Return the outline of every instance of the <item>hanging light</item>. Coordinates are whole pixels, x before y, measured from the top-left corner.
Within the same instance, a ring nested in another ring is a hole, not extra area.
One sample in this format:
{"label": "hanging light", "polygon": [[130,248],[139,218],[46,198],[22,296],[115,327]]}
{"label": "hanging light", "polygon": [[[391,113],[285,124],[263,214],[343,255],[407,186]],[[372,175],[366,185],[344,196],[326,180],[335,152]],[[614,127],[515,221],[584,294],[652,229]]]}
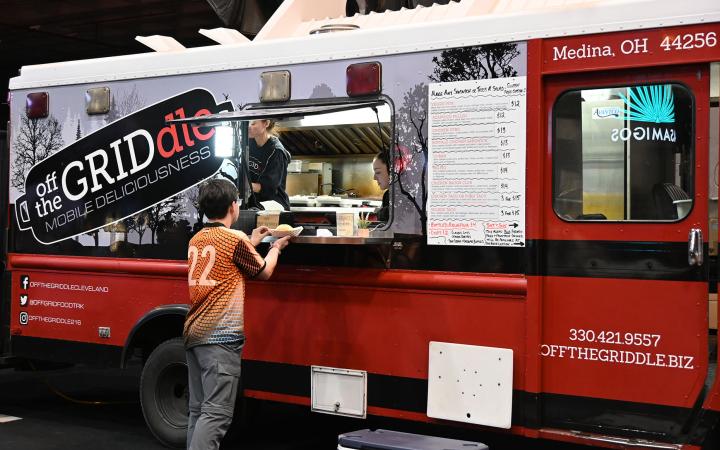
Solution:
{"label": "hanging light", "polygon": [[216,157],[223,158],[229,158],[234,155],[235,137],[234,129],[231,125],[223,124],[215,127],[214,146],[214,152]]}

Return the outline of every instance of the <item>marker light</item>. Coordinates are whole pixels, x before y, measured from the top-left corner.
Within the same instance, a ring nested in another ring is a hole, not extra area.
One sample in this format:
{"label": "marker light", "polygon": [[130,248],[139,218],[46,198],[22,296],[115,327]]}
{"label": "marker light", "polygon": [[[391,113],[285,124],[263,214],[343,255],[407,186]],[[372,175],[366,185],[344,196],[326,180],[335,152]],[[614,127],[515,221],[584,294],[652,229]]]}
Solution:
{"label": "marker light", "polygon": [[368,62],[349,65],[346,71],[346,85],[347,95],[351,97],[378,94],[381,92],[381,64],[378,62]]}
{"label": "marker light", "polygon": [[44,118],[48,116],[49,104],[49,96],[47,92],[35,92],[27,95],[26,100],[26,116],[31,119]]}
{"label": "marker light", "polygon": [[291,88],[291,79],[290,72],[286,70],[278,71],[264,72],[260,74],[261,83],[260,102],[282,102],[290,100]]}
{"label": "marker light", "polygon": [[95,88],[91,88],[86,91],[85,97],[86,111],[88,115],[101,114],[105,114],[109,112],[110,108],[110,89],[107,87],[99,87]]}
{"label": "marker light", "polygon": [[233,156],[234,145],[235,141],[234,136],[234,129],[232,126],[223,125],[215,127],[214,145],[215,156],[221,158],[228,158]]}

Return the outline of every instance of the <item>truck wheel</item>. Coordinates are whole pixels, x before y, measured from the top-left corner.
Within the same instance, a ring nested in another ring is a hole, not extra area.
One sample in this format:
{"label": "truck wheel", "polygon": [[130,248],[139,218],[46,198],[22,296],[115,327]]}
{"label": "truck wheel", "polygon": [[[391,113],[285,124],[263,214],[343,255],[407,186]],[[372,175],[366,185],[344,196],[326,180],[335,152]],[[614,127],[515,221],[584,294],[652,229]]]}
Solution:
{"label": "truck wheel", "polygon": [[182,337],[165,340],[152,351],[143,368],[140,383],[140,401],[145,420],[150,430],[155,437],[166,446],[181,448],[185,447],[188,419],[188,381],[186,356]]}

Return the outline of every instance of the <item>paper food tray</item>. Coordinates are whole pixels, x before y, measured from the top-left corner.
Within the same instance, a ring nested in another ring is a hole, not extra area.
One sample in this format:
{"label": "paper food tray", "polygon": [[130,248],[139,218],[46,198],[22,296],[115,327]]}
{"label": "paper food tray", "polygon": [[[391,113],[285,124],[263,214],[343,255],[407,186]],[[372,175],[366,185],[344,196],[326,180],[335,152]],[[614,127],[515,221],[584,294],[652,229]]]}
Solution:
{"label": "paper food tray", "polygon": [[317,202],[315,198],[302,196],[294,196],[290,198],[290,204],[297,206],[307,206],[305,207],[317,206]]}
{"label": "paper food tray", "polygon": [[275,230],[271,230],[271,233],[274,238],[281,238],[290,235],[294,237],[295,237],[299,236],[303,229],[303,228],[304,227],[300,226],[287,231],[279,230],[281,231]]}
{"label": "paper food tray", "polygon": [[361,207],[364,200],[360,199],[341,199],[340,204],[341,207]]}
{"label": "paper food tray", "polygon": [[342,200],[340,197],[328,196],[319,196],[315,199],[319,205],[340,205]]}

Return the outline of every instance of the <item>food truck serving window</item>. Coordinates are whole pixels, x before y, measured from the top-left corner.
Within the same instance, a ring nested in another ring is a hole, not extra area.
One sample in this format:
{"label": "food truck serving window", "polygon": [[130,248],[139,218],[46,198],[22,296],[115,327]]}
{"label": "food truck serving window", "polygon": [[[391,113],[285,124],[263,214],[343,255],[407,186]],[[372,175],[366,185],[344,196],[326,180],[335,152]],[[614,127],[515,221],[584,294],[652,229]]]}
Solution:
{"label": "food truck serving window", "polygon": [[684,85],[669,83],[566,91],[557,100],[553,108],[553,207],[558,217],[570,221],[671,221],[683,219],[691,210],[694,193],[694,120],[693,95]]}
{"label": "food truck serving window", "polygon": [[[388,151],[392,141],[391,110],[388,104],[382,104],[281,120],[277,121],[276,130],[279,138],[291,157],[288,167],[286,189],[290,202],[291,217],[295,225],[304,227],[306,235],[322,236],[357,235],[357,229],[382,228],[389,220],[389,208],[386,204],[383,211],[383,195],[388,186],[381,186],[376,179],[373,163],[379,153]],[[350,222],[351,227],[342,229],[338,221]],[[387,167],[387,179],[391,168]]]}
{"label": "food truck serving window", "polygon": [[[322,243],[309,238],[387,238],[392,216],[391,196],[389,190],[392,159],[389,154],[393,137],[393,110],[391,104],[379,97],[358,100],[348,99],[302,100],[277,106],[260,104],[248,105],[240,110],[169,121],[173,123],[188,123],[200,127],[215,127],[219,137],[227,135],[227,139],[216,139],[214,156],[235,159],[246,171],[253,194],[247,195],[243,208],[252,209],[259,203],[264,210],[257,213],[257,224],[271,226],[288,225],[296,231],[302,226],[303,242]],[[282,150],[274,144],[266,149],[268,141],[255,139],[258,129],[270,128],[282,145]],[[273,158],[271,176],[266,176],[271,158]],[[288,169],[284,179],[279,164]],[[329,240],[335,244],[346,240]],[[350,243],[365,243],[355,240]]]}

